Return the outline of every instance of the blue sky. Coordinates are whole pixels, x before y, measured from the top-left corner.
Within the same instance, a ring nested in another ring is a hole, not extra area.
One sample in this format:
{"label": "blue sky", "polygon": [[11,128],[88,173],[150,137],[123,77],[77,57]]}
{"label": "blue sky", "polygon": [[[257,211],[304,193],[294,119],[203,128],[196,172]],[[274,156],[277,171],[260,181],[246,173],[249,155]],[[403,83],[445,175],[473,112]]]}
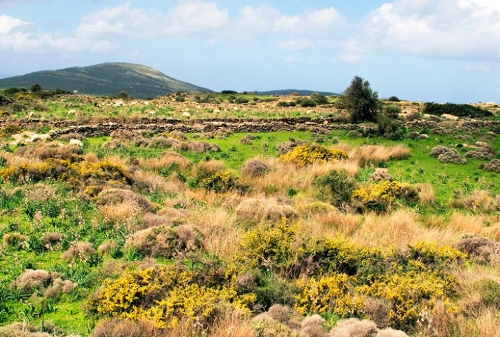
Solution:
{"label": "blue sky", "polygon": [[407,100],[463,103],[500,101],[500,0],[386,0],[292,1],[188,0],[178,1],[92,0],[0,0],[0,75],[18,75],[35,71],[118,61],[144,64],[157,69],[169,76],[218,91],[226,89],[245,91],[295,88],[321,91],[342,92],[354,76],[362,76],[383,99],[394,95]]}

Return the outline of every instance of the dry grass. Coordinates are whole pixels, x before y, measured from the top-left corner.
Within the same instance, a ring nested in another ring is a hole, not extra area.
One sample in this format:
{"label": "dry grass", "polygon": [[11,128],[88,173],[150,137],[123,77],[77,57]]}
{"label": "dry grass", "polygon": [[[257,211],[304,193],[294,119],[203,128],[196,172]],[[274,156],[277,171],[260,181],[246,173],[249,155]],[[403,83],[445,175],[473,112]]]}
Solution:
{"label": "dry grass", "polygon": [[216,254],[225,257],[229,257],[233,255],[237,249],[240,238],[240,234],[234,225],[236,216],[223,208],[210,208],[210,209],[195,211],[189,214],[189,220],[194,226],[200,230],[204,237],[204,245],[207,251],[212,254]]}
{"label": "dry grass", "polygon": [[436,199],[434,189],[432,185],[428,183],[424,183],[415,185],[415,186],[419,194],[419,199],[421,204],[428,206],[435,205],[436,201]]}
{"label": "dry grass", "polygon": [[337,210],[333,210],[325,213],[316,214],[311,217],[307,226],[304,226],[306,231],[310,233],[314,236],[319,237],[326,235],[330,235],[334,236],[339,235],[343,237],[350,237],[361,228],[363,221],[363,217],[357,214],[343,213]]}
{"label": "dry grass", "polygon": [[389,147],[378,145],[366,145],[360,147],[354,154],[351,158],[359,162],[361,166],[372,165],[370,166],[375,166],[383,162],[390,160],[396,160],[405,159],[410,156],[410,149],[403,145],[398,145]]}
{"label": "dry grass", "polygon": [[167,168],[173,165],[177,168],[183,171],[187,169],[190,164],[190,161],[179,153],[171,151],[166,151],[160,158],[142,159],[140,161],[140,167],[147,170],[158,170],[163,168]]}
{"label": "dry grass", "polygon": [[261,194],[272,195],[286,195],[290,189],[299,190],[308,195],[313,195],[312,184],[315,178],[325,174],[334,169],[346,169],[349,175],[355,175],[359,169],[357,164],[347,161],[339,161],[324,163],[317,163],[304,167],[298,167],[294,165],[288,164],[278,159],[270,158],[261,160],[269,169],[267,173],[261,176],[253,177],[246,177],[245,183],[250,186],[251,191],[257,195]]}
{"label": "dry grass", "polygon": [[477,236],[482,236],[489,237],[497,241],[500,241],[500,221],[498,216],[489,217],[482,215],[465,215],[459,212],[456,212],[452,214],[448,223],[448,229],[456,232],[462,235]]}
{"label": "dry grass", "polygon": [[289,218],[293,219],[298,217],[300,215],[294,207],[275,198],[267,198],[264,197],[260,198],[249,198],[245,199],[237,206],[235,211],[238,222],[249,223],[258,223],[266,221],[275,222],[283,218]]}
{"label": "dry grass", "polygon": [[134,186],[145,192],[150,193],[179,193],[186,190],[186,185],[178,179],[176,174],[172,175],[168,178],[165,178],[159,175],[152,172],[144,171],[140,170],[136,170],[133,174]]}

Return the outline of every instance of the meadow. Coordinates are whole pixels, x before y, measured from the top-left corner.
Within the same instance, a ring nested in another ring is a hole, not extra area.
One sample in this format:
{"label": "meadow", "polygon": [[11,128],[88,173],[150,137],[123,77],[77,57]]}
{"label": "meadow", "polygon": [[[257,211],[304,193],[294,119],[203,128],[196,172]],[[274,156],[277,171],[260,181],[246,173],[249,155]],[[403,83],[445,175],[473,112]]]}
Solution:
{"label": "meadow", "polygon": [[[500,323],[500,143],[497,105],[487,107],[495,114],[478,128],[470,118],[448,119],[423,114],[423,103],[384,102],[399,107],[398,139],[328,125],[347,125],[346,114],[333,97],[315,106],[301,106],[300,98],[246,95],[175,95],[149,100],[141,100],[62,95],[42,98],[23,92],[11,96],[0,107],[2,117],[0,129],[0,336],[328,336],[497,336]],[[143,129],[133,128],[147,119],[170,120],[191,125],[214,119],[269,120],[304,117],[321,121],[313,126],[303,125],[294,131],[234,132],[224,126],[209,132],[156,131],[146,125]],[[70,126],[116,123],[113,133],[89,135]],[[426,127],[410,127],[415,119]],[[378,128],[367,123],[367,130]]]}

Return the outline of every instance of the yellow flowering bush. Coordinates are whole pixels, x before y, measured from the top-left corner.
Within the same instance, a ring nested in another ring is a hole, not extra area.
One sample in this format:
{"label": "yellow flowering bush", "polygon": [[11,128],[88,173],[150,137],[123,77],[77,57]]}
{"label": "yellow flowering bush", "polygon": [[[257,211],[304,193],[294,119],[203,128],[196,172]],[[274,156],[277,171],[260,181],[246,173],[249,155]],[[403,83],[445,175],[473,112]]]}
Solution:
{"label": "yellow flowering bush", "polygon": [[345,151],[338,149],[328,149],[324,147],[317,145],[303,145],[295,147],[294,149],[285,154],[280,157],[284,162],[292,163],[298,166],[305,166],[310,165],[314,163],[325,163],[330,161],[337,160],[347,159],[349,155]]}
{"label": "yellow flowering bush", "polygon": [[207,190],[218,192],[227,192],[233,189],[243,187],[238,183],[238,179],[229,171],[207,171],[209,172],[200,171],[193,184],[193,187],[201,187]]}
{"label": "yellow flowering bush", "polygon": [[439,270],[447,269],[451,263],[457,262],[458,263],[464,261],[468,255],[450,246],[439,246],[434,243],[420,242],[409,246],[410,259],[423,263],[428,268],[432,268]]}
{"label": "yellow flowering bush", "polygon": [[444,278],[430,272],[422,272],[410,271],[381,276],[371,284],[358,287],[358,290],[365,295],[383,299],[387,301],[391,304],[391,309],[389,313],[389,318],[391,325],[399,329],[407,330],[415,327],[417,323],[425,324],[428,319],[432,316],[435,305],[439,301],[444,303],[448,312],[456,312],[459,308],[451,303],[450,297],[454,292],[455,280],[452,276]]}
{"label": "yellow flowering bush", "polygon": [[106,160],[97,162],[73,162],[69,160],[50,158],[43,162],[37,163],[23,163],[7,167],[0,170],[0,176],[5,180],[20,183],[27,183],[36,182],[44,180],[51,180],[66,181],[71,185],[75,187],[82,185],[109,183],[115,182],[132,184],[132,176],[127,167]]}
{"label": "yellow flowering bush", "polygon": [[345,274],[335,274],[318,278],[301,279],[297,282],[301,292],[296,298],[295,309],[304,315],[317,313],[315,314],[333,313],[342,318],[355,315],[361,313],[363,306],[364,299],[362,295],[356,293],[352,283],[356,282],[356,279]]}
{"label": "yellow flowering bush", "polygon": [[293,268],[297,266],[297,257],[303,252],[303,248],[297,236],[297,225],[288,223],[284,218],[273,226],[265,225],[260,225],[251,230],[243,236],[235,258],[235,263],[233,267],[238,270],[255,268],[287,275],[293,273]]}
{"label": "yellow flowering bush", "polygon": [[196,283],[196,275],[192,272],[173,266],[167,266],[146,269],[142,271],[132,271],[115,280],[107,280],[96,294],[96,298],[89,303],[89,308],[100,316],[135,320],[140,319],[147,319],[153,321],[158,328],[176,326],[180,320],[189,321],[196,321],[202,324],[208,323],[212,319],[223,309],[247,310],[256,298],[253,294],[238,295],[234,288],[223,286],[202,286]]}
{"label": "yellow flowering bush", "polygon": [[65,180],[75,175],[77,171],[77,164],[68,160],[56,159],[50,158],[44,162],[38,163],[22,163],[4,168],[0,171],[0,175],[3,180],[21,183],[25,183],[36,182],[47,179],[58,180]]}
{"label": "yellow flowering bush", "polygon": [[363,207],[369,210],[382,211],[389,210],[398,199],[408,202],[414,202],[418,201],[418,193],[416,189],[409,184],[393,181],[382,181],[378,183],[371,183],[354,189],[351,198],[354,201],[361,203]]}

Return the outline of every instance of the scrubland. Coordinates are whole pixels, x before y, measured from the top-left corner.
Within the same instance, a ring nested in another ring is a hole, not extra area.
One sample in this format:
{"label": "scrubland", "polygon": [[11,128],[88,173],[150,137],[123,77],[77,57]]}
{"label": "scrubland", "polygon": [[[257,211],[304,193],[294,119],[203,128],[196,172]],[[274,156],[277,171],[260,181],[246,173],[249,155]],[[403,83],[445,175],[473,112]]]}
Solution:
{"label": "scrubland", "polygon": [[[450,124],[436,132],[432,129],[403,129],[404,138],[393,140],[346,130],[234,133],[227,131],[200,133],[133,131],[126,129],[140,114],[189,119],[212,117],[272,118],[277,116],[322,118],[344,114],[334,107],[284,109],[270,98],[254,106],[247,103],[216,112],[192,101],[173,103],[165,99],[131,102],[87,97],[65,97],[31,103],[37,122],[31,125],[15,123],[32,112],[15,108],[3,117],[0,157],[0,336],[311,336],[499,336],[500,316],[500,189],[498,167],[500,140],[495,122],[490,129],[465,130]],[[34,137],[26,131],[46,136],[58,128],[43,121],[70,119],[78,123],[97,123],[117,116],[126,124],[109,135],[91,136],[76,132],[57,137]],[[415,117],[421,106],[407,102],[399,104]]]}

